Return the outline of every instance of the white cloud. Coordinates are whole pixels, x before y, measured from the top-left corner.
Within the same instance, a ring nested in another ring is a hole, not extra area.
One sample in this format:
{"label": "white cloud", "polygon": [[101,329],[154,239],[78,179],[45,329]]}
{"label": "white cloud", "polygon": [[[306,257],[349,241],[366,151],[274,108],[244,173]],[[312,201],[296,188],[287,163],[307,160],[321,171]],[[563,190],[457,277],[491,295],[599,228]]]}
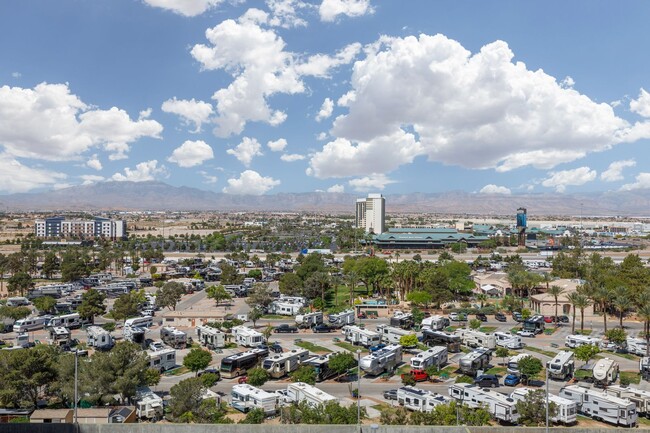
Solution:
{"label": "white cloud", "polygon": [[364,178],[351,179],[348,183],[352,188],[359,192],[364,192],[374,190],[383,190],[385,186],[389,184],[396,183],[396,181],[390,179],[384,174],[380,174],[374,173],[369,176],[363,177]]}
{"label": "white cloud", "polygon": [[11,76],[14,78],[21,78],[22,76],[23,75],[19,72],[12,72]]}
{"label": "white cloud", "polygon": [[623,185],[620,189],[623,191],[629,191],[639,189],[650,189],[650,173],[646,172],[641,172],[636,177],[636,182],[628,184]]}
{"label": "white cloud", "polygon": [[641,87],[639,97],[635,100],[630,100],[630,110],[638,114],[643,117],[650,118],[650,94]]}
{"label": "white cloud", "polygon": [[330,56],[325,54],[318,54],[308,57],[306,61],[295,66],[296,72],[300,75],[311,76],[323,78],[329,78],[331,70],[342,65],[351,63],[357,56],[361,50],[362,46],[358,43],[353,43],[348,45],[339,51],[334,56]]}
{"label": "white cloud", "polygon": [[319,141],[323,141],[327,140],[329,136],[328,135],[326,132],[320,132],[316,137],[317,140]]}
{"label": "white cloud", "polygon": [[204,183],[209,184],[216,184],[218,181],[218,177],[210,174],[204,171],[199,171],[199,173],[204,179]]}
{"label": "white cloud", "polygon": [[578,186],[595,180],[597,176],[597,172],[587,167],[581,167],[574,169],[561,171],[551,172],[549,177],[542,182],[542,185],[546,187],[551,187],[555,188],[557,192],[561,193],[565,191],[567,186]]}
{"label": "white cloud", "polygon": [[373,9],[370,4],[370,0],[323,0],[319,8],[319,13],[322,21],[330,22],[335,20],[340,15],[345,15],[349,17],[356,17],[368,14],[373,13]]}
{"label": "white cloud", "polygon": [[345,190],[344,185],[340,184],[335,184],[327,189],[327,192],[332,193],[344,193]]}
{"label": "white cloud", "polygon": [[135,170],[128,167],[124,168],[124,174],[120,173],[115,173],[111,179],[115,181],[130,181],[135,182],[150,181],[154,180],[158,176],[166,175],[168,170],[163,166],[158,167],[158,160],[152,160],[143,162],[136,165]]}
{"label": "white cloud", "polygon": [[283,138],[281,138],[275,141],[269,141],[268,140],[267,145],[270,150],[274,152],[280,152],[284,150],[287,145],[287,140]]}
{"label": "white cloud", "polygon": [[170,162],[176,163],[181,167],[193,167],[201,164],[206,161],[214,158],[213,150],[211,146],[201,140],[193,141],[186,141],[179,147],[174,150],[168,160]]}
{"label": "white cloud", "polygon": [[622,160],[620,161],[615,161],[610,164],[607,170],[601,173],[600,177],[603,181],[610,182],[619,181],[624,179],[622,172],[624,168],[637,166],[635,160]]}
{"label": "white cloud", "polygon": [[67,84],[56,84],[40,83],[34,89],[4,86],[0,87],[0,143],[8,154],[18,157],[55,161],[78,160],[83,153],[94,147],[102,146],[108,151],[123,155],[129,150],[130,144],[143,137],[159,138],[163,128],[158,122],[144,118],[133,121],[126,112],[116,107],[106,110],[97,109],[86,104],[75,95],[71,94]]}
{"label": "white cloud", "polygon": [[82,186],[83,185],[91,185],[105,180],[106,179],[102,176],[94,175],[83,175],[79,177],[83,180]]}
{"label": "white cloud", "polygon": [[567,89],[568,88],[574,88],[572,87],[576,84],[575,83],[574,79],[570,76],[566,76],[561,82],[560,84],[563,88]]}
{"label": "white cloud", "polygon": [[232,178],[227,180],[228,186],[223,188],[223,193],[243,195],[262,195],[274,187],[280,184],[280,180],[276,180],[271,177],[264,177],[252,170],[246,170],[240,174],[240,178]]}
{"label": "white cloud", "polygon": [[350,103],[355,101],[356,97],[356,95],[354,91],[349,91],[340,97],[337,102],[337,105],[343,107],[347,107],[351,104]]}
{"label": "white cloud", "polygon": [[508,188],[503,186],[498,186],[494,184],[488,184],[483,187],[479,192],[482,194],[497,194],[510,195],[512,191]]}
{"label": "white cloud", "polygon": [[233,149],[228,149],[226,153],[236,157],[244,166],[248,167],[252,161],[255,156],[262,156],[263,154],[261,151],[261,144],[254,138],[244,137],[241,142]]}
{"label": "white cloud", "polygon": [[316,121],[320,122],[320,121],[328,118],[332,115],[333,111],[334,104],[332,100],[330,98],[326,98],[323,103],[321,107],[319,112],[316,117]]}
{"label": "white cloud", "polygon": [[13,156],[6,153],[0,153],[0,187],[0,191],[8,193],[17,193],[26,192],[37,188],[52,187],[68,177],[66,174],[45,169],[29,167],[16,160]]}
{"label": "white cloud", "polygon": [[189,17],[197,16],[218,5],[224,1],[222,0],[144,0],[145,3],[151,6],[169,10],[177,14]]}
{"label": "white cloud", "polygon": [[283,161],[288,162],[293,162],[306,159],[304,155],[296,154],[284,154],[279,158]]}
{"label": "white cloud", "polygon": [[194,98],[190,100],[177,100],[175,97],[163,102],[162,107],[161,106],[162,111],[179,115],[185,124],[193,123],[195,127],[193,133],[197,133],[201,132],[202,124],[207,122],[213,113],[213,109],[211,104],[203,101],[196,101]]}
{"label": "white cloud", "polygon": [[298,16],[297,10],[311,7],[308,3],[300,0],[267,0],[266,2],[271,12],[271,17],[268,23],[272,26],[277,26],[285,28],[300,27],[307,26],[307,21]]}
{"label": "white cloud", "polygon": [[101,162],[96,154],[95,154],[86,162],[86,166],[87,166],[98,171],[102,170],[103,167]]}

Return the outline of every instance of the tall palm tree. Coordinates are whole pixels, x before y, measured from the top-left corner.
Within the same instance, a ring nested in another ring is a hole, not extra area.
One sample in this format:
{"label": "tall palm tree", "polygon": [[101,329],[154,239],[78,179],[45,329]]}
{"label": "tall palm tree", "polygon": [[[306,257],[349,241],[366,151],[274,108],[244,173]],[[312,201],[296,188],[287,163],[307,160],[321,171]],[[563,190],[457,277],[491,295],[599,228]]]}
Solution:
{"label": "tall palm tree", "polygon": [[584,310],[593,303],[591,301],[586,295],[580,294],[579,294],[574,305],[574,308],[578,308],[580,310],[581,316],[581,331],[585,330],[584,329]]}
{"label": "tall palm tree", "polygon": [[646,341],[646,356],[650,356],[650,302],[642,305],[637,309],[637,313],[640,318],[644,321],[644,337]]}
{"label": "tall palm tree", "polygon": [[618,286],[614,291],[613,298],[613,304],[615,308],[619,314],[619,324],[622,329],[623,327],[623,318],[625,313],[631,308],[633,304],[631,298],[630,298],[628,289],[622,286]]}
{"label": "tall palm tree", "polygon": [[575,329],[576,309],[577,306],[580,302],[580,294],[576,292],[572,292],[567,295],[567,298],[573,309],[572,330],[572,334],[575,333]]}
{"label": "tall palm tree", "polygon": [[355,290],[359,282],[359,274],[355,271],[349,271],[345,276],[345,280],[349,288],[349,293],[350,295],[349,300],[349,304],[351,308],[354,304],[354,296]]}
{"label": "tall palm tree", "polygon": [[604,333],[607,333],[607,307],[611,304],[612,296],[612,291],[604,285],[599,285],[601,286],[596,287],[591,295],[592,300],[593,299],[594,303],[598,305],[603,315]]}
{"label": "tall palm tree", "polygon": [[558,299],[560,295],[565,291],[562,287],[555,285],[551,285],[547,290],[547,294],[553,295],[554,299],[555,311],[556,325],[559,324],[558,315]]}
{"label": "tall palm tree", "polygon": [[481,302],[480,303],[480,308],[482,309],[484,306],[484,304],[488,299],[487,295],[485,293],[481,293],[476,296],[477,301]]}

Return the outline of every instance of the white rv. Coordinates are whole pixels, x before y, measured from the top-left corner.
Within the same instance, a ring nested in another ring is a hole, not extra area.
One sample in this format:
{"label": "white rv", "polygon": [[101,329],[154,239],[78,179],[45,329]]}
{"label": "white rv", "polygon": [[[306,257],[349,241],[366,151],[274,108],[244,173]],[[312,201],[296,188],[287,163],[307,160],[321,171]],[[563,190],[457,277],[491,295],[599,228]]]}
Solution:
{"label": "white rv", "polygon": [[402,347],[399,345],[389,345],[379,350],[360,359],[359,367],[363,371],[371,375],[378,375],[384,372],[392,372],[398,364],[402,362]]}
{"label": "white rv", "polygon": [[434,315],[423,319],[421,323],[421,329],[426,329],[437,330],[439,331],[444,329],[450,325],[449,319],[445,317],[438,315]]}
{"label": "white rv", "polygon": [[424,412],[430,412],[437,406],[443,404],[447,404],[453,400],[451,398],[434,392],[409,386],[399,387],[397,391],[397,403],[409,410]]}
{"label": "white rv", "polygon": [[108,331],[103,328],[99,326],[90,326],[86,328],[87,336],[87,343],[89,347],[93,347],[98,350],[109,350],[114,346],[114,342],[112,337]]}
{"label": "white rv", "polygon": [[309,351],[306,349],[295,349],[290,351],[272,355],[266,358],[262,363],[262,368],[267,371],[270,377],[275,378],[280,378],[285,376],[298,369],[301,364],[309,358]]}
{"label": "white rv", "polygon": [[163,399],[158,395],[151,391],[151,389],[147,387],[137,388],[135,400],[136,414],[139,419],[157,420],[162,418],[164,414]]}
{"label": "white rv", "polygon": [[354,310],[346,310],[339,313],[329,315],[328,320],[331,326],[338,327],[338,328],[342,327],[346,325],[350,325],[355,323],[355,315]]}
{"label": "white rv", "polygon": [[48,322],[47,325],[48,328],[59,327],[64,327],[70,329],[77,329],[81,327],[86,321],[82,320],[78,313],[73,313],[64,315],[52,317]]}
{"label": "white rv", "polygon": [[149,356],[149,367],[157,370],[163,372],[173,368],[176,366],[176,350],[171,348],[167,349],[163,349],[158,351],[147,351],[147,355]]}
{"label": "white rv", "polygon": [[595,389],[574,385],[569,385],[560,389],[560,396],[573,401],[577,404],[578,412],[597,420],[601,420],[612,424],[626,426],[635,426],[637,422],[637,416],[636,405],[629,400],[620,398]]}
{"label": "white rv", "polygon": [[169,346],[178,349],[185,349],[187,342],[187,335],[186,333],[175,328],[176,327],[165,326],[160,329],[160,337],[163,342]]}
{"label": "white rv", "polygon": [[473,408],[485,407],[493,418],[499,421],[511,423],[516,423],[519,418],[515,400],[505,395],[490,389],[483,389],[476,385],[464,383],[457,383],[449,386],[448,391],[450,396],[459,402]]}
{"label": "white rv", "polygon": [[16,320],[13,325],[13,332],[19,333],[23,332],[27,332],[36,330],[43,329],[52,316],[42,316],[38,317],[30,317],[22,319]]}
{"label": "white rv", "polygon": [[507,365],[507,373],[512,374],[519,376],[520,374],[518,363],[521,360],[528,357],[531,357],[532,355],[526,353],[522,353],[511,357],[508,362]]}
{"label": "white rv", "polygon": [[330,368],[329,364],[330,358],[337,353],[327,353],[329,354],[312,356],[312,357],[303,362],[303,364],[310,365],[315,368],[316,376],[316,382],[321,382],[327,379],[336,375],[337,373],[336,371]]}
{"label": "white rv", "polygon": [[435,366],[439,369],[443,367],[448,361],[448,352],[446,347],[442,346],[435,346],[412,357],[410,363],[412,369],[426,369],[431,366]]}
{"label": "white rv", "polygon": [[123,329],[123,335],[125,340],[144,346],[145,344],[145,333],[147,332],[146,328],[125,326]]}
{"label": "white rv", "polygon": [[480,370],[485,370],[489,365],[491,358],[491,353],[489,349],[485,348],[477,348],[463,356],[459,361],[459,366],[462,373],[473,376]]}
{"label": "white rv", "polygon": [[[557,412],[555,416],[550,417],[551,422],[561,423],[566,425],[573,424],[577,421],[577,406],[574,401],[551,394],[549,394],[548,397],[549,402],[555,403],[557,408]],[[525,401],[529,392],[534,392],[536,389],[523,387],[524,388],[517,388],[511,393],[510,397],[517,401]]]}
{"label": "white rv", "polygon": [[627,399],[635,403],[638,415],[650,416],[650,391],[640,389],[631,387],[625,387],[618,385],[611,385],[606,388],[606,393],[620,398]]}
{"label": "white rv", "polygon": [[145,316],[143,317],[139,317],[131,318],[126,320],[124,326],[127,327],[143,327],[148,328],[152,326],[153,324],[153,317],[149,316]]}
{"label": "white rv", "polygon": [[52,345],[58,346],[62,346],[68,344],[71,340],[71,333],[69,329],[59,326],[55,326],[57,327],[49,328],[49,339]]}
{"label": "white rv", "polygon": [[208,326],[199,325],[196,329],[197,338],[200,344],[212,350],[225,347],[225,334],[218,329]]}
{"label": "white rv", "polygon": [[311,406],[314,407],[329,401],[337,401],[338,398],[326,393],[311,385],[301,382],[288,384],[287,391],[287,397],[298,403],[305,401]]}
{"label": "white rv", "polygon": [[232,328],[232,333],[234,336],[234,342],[242,346],[252,348],[256,347],[265,342],[264,336],[259,332],[253,329],[243,326],[236,326]]}
{"label": "white rv", "polygon": [[277,393],[271,393],[247,384],[239,384],[232,387],[231,396],[231,406],[236,409],[244,413],[257,408],[262,409],[266,415],[272,415],[276,413],[277,407]]}
{"label": "white rv", "polygon": [[628,337],[626,342],[627,344],[627,349],[628,353],[631,353],[640,356],[646,356],[647,352],[647,343],[645,339],[643,339]]}
{"label": "white rv", "polygon": [[483,347],[489,349],[496,349],[496,340],[495,335],[465,328],[455,330],[454,334],[459,336],[461,338],[461,342],[465,345],[472,348]]}
{"label": "white rv", "polygon": [[343,327],[343,332],[346,340],[355,345],[360,345],[366,347],[373,346],[380,343],[381,339],[381,335],[377,332],[369,330],[352,325],[348,325]]}
{"label": "white rv", "polygon": [[639,371],[641,375],[644,380],[650,380],[650,357],[642,357],[639,361]]}
{"label": "white rv", "polygon": [[601,385],[606,386],[616,381],[618,377],[619,371],[619,364],[613,360],[609,358],[604,358],[598,360],[595,364],[592,371],[594,382]]}
{"label": "white rv", "polygon": [[570,351],[559,351],[552,360],[548,361],[546,366],[548,370],[548,374],[551,379],[567,380],[572,378],[575,370],[574,352]]}
{"label": "white rv", "polygon": [[14,307],[25,306],[30,305],[30,301],[25,297],[11,297],[7,299],[6,305],[9,307]]}
{"label": "white rv", "polygon": [[320,311],[313,312],[304,314],[296,316],[295,321],[297,326],[303,328],[307,328],[315,326],[323,323],[323,313]]}
{"label": "white rv", "polygon": [[416,335],[416,332],[403,329],[383,324],[376,327],[377,331],[381,334],[381,341],[390,344],[400,344],[401,337],[409,335]]}
{"label": "white rv", "polygon": [[289,316],[293,316],[298,314],[303,307],[302,304],[285,302],[279,300],[271,302],[268,308],[269,314],[275,314]]}
{"label": "white rv", "polygon": [[594,345],[599,347],[600,343],[601,343],[601,339],[593,337],[581,335],[570,335],[565,338],[565,346],[571,348],[575,348],[584,345]]}
{"label": "white rv", "polygon": [[514,349],[514,350],[523,348],[522,340],[520,336],[504,332],[496,332],[493,334],[495,337],[497,346],[504,347],[508,349]]}
{"label": "white rv", "polygon": [[414,324],[413,317],[411,313],[399,311],[395,311],[393,317],[390,318],[389,325],[397,327],[404,329],[408,329],[412,328]]}

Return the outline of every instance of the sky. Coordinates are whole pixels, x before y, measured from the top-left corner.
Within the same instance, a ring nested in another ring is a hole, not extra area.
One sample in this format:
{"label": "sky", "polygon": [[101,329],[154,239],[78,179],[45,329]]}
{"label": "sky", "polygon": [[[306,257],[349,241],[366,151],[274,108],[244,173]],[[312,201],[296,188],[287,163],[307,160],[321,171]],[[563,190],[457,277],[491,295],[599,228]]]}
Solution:
{"label": "sky", "polygon": [[0,193],[35,192],[106,181],[157,181],[232,194],[265,194],[320,191],[355,194],[465,191],[480,194],[564,193],[650,189],[650,71],[649,1],[551,0],[540,2],[513,0],[265,0],[1,0],[0,11]]}

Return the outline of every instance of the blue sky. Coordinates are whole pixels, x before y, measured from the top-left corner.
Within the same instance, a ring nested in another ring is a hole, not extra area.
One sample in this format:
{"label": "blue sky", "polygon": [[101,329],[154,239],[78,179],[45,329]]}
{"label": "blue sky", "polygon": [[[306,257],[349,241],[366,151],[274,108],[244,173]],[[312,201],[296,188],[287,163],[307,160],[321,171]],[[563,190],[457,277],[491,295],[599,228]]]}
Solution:
{"label": "blue sky", "polygon": [[403,193],[460,190],[485,194],[609,191],[650,188],[648,140],[650,127],[650,59],[645,53],[650,42],[647,20],[650,10],[648,1],[517,1],[279,0],[257,1],[199,0],[3,0],[0,8],[0,193],[37,191],[103,181],[154,180],[235,194],[261,194],[310,191]]}

